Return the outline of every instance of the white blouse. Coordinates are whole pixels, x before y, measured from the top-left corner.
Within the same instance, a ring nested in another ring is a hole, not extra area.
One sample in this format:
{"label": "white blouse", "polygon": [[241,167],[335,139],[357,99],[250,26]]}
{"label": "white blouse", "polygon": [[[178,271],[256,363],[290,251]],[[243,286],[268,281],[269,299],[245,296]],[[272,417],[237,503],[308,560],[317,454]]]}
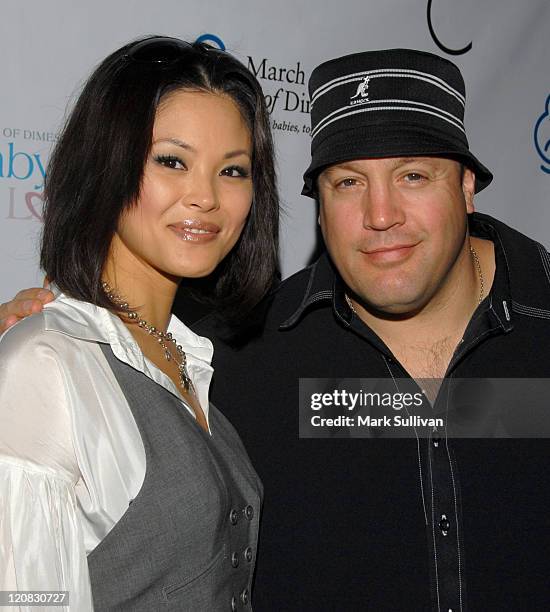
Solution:
{"label": "white blouse", "polygon": [[[185,403],[172,380],[147,359],[121,320],[105,309],[60,295],[54,302],[47,304],[43,312],[23,320],[0,337],[0,590],[51,591],[70,591],[70,607],[41,607],[40,610],[86,612],[93,610],[86,556],[98,545],[127,510],[129,502],[138,494],[145,476],[145,452],[139,431],[127,402],[98,344],[108,342],[117,358],[143,373],[179,398],[183,408],[195,415]],[[213,347],[208,339],[196,335],[173,315],[168,328],[186,353],[189,373],[208,423],[208,392],[213,370],[211,366]],[[6,609],[32,610],[26,607]]]}

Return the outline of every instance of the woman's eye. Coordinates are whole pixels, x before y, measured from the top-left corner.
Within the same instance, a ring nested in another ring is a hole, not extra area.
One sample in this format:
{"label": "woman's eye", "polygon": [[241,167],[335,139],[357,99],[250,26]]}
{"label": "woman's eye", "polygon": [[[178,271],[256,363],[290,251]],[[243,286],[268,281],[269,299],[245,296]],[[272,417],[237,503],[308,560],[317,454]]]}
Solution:
{"label": "woman's eye", "polygon": [[235,165],[224,169],[220,174],[231,177],[236,178],[246,178],[250,176],[250,172],[244,167]]}
{"label": "woman's eye", "polygon": [[185,169],[185,165],[182,160],[175,156],[169,155],[158,155],[155,159],[159,164],[168,168],[175,169]]}

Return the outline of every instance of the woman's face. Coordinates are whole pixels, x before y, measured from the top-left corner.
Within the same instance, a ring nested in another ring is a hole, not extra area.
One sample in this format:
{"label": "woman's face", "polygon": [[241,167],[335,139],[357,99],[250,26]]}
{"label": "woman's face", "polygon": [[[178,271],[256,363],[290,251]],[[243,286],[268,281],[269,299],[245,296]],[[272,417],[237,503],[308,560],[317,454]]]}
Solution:
{"label": "woman's face", "polygon": [[159,105],[154,124],[151,152],[145,166],[142,186],[138,202],[121,215],[117,231],[116,260],[120,262],[121,250],[147,269],[153,269],[164,275],[178,279],[184,277],[201,277],[210,274],[236,243],[241,233],[251,206],[253,187],[251,175],[252,145],[250,133],[235,103],[227,96],[204,92],[182,90],[168,95]]}

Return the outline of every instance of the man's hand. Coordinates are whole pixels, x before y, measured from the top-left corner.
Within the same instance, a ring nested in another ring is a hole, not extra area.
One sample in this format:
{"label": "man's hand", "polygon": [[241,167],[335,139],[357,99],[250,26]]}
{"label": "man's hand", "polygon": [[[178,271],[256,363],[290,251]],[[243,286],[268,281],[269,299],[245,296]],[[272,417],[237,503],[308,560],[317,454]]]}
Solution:
{"label": "man's hand", "polygon": [[12,301],[0,305],[0,333],[2,333],[18,321],[32,314],[40,312],[45,304],[55,299],[53,293],[46,289],[34,288],[25,290],[19,292]]}

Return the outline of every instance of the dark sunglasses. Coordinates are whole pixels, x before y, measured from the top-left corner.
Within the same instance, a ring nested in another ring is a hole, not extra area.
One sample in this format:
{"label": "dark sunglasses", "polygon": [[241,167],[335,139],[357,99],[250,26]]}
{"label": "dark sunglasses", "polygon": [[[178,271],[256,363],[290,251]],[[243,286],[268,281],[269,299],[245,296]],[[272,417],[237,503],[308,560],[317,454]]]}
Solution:
{"label": "dark sunglasses", "polygon": [[138,62],[160,64],[171,64],[181,59],[193,47],[190,43],[176,38],[166,37],[157,37],[144,40],[133,45],[129,51],[125,54],[125,58]]}

